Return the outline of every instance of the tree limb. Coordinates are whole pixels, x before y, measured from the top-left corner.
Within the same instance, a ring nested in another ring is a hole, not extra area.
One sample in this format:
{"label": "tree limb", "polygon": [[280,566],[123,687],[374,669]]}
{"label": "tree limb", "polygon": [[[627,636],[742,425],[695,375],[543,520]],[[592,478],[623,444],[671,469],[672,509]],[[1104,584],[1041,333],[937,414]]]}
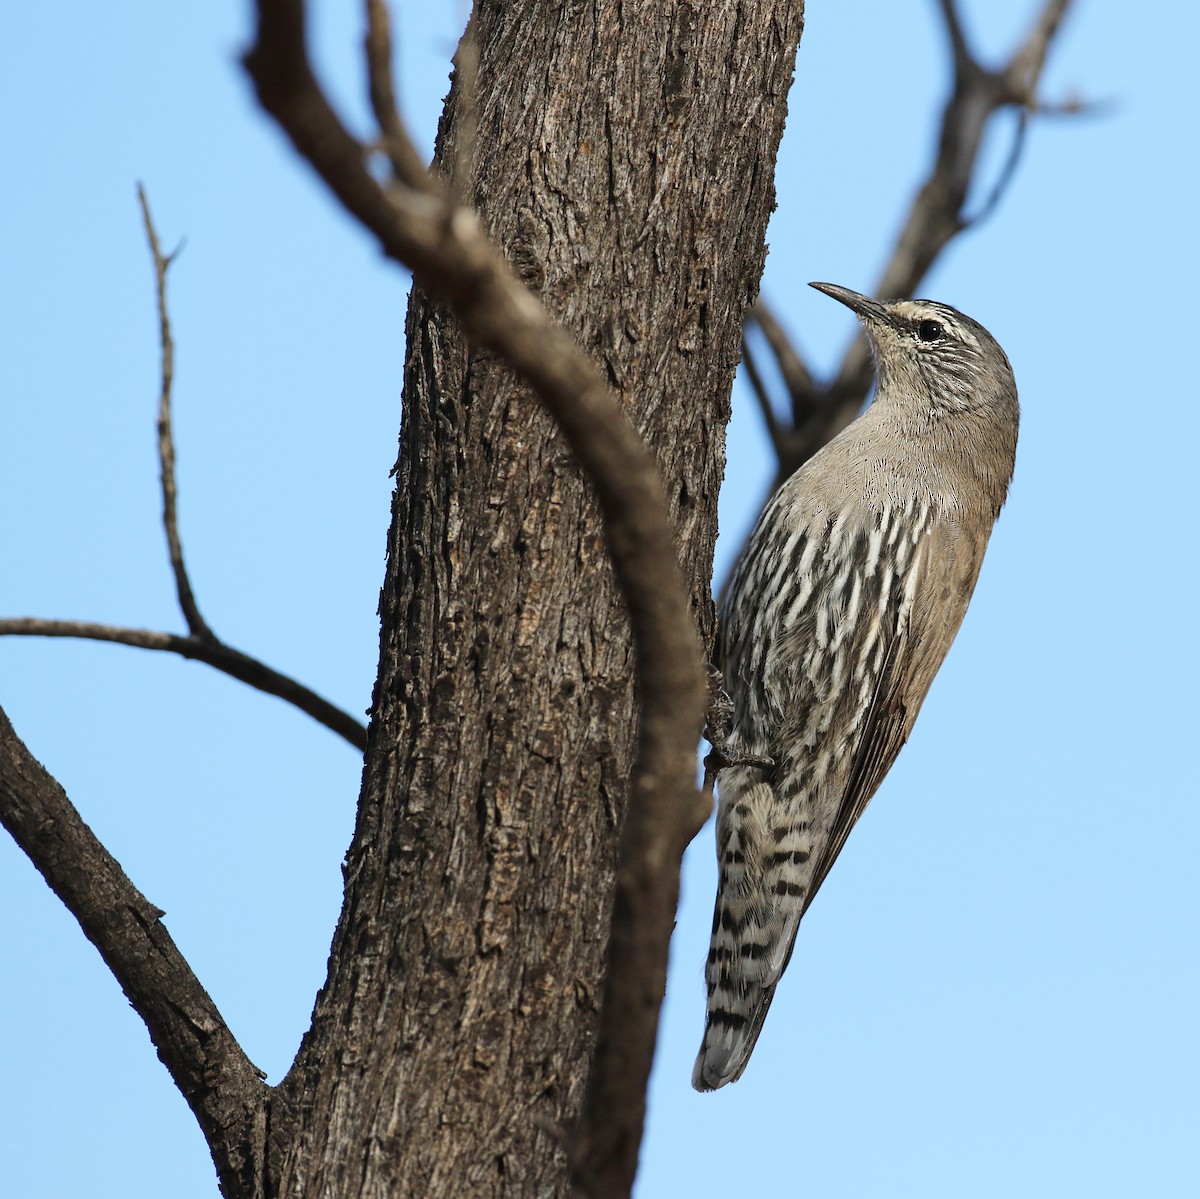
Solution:
{"label": "tree limb", "polygon": [[0,635],[71,637],[105,641],[147,649],[168,651],[205,663],[261,691],[275,695],[309,715],[351,743],[360,753],[366,750],[366,726],[302,684],[222,642],[201,616],[185,565],[178,525],[171,401],[174,372],[174,349],[166,292],[167,273],[179,250],[163,255],[144,188],[138,184],[138,197],[155,273],[161,352],[160,402],[157,423],[164,527],[179,606],[190,631],[188,636],[90,622],[28,618],[0,619]]}
{"label": "tree limb", "polygon": [[[1007,108],[1037,109],[1036,91],[1050,42],[1069,4],[1069,0],[1048,0],[1021,46],[1004,67],[993,71],[982,66],[967,46],[953,0],[940,0],[953,53],[954,85],[943,111],[936,157],[932,171],[915,198],[888,265],[877,286],[876,294],[891,297],[910,296],[950,240],[966,226],[963,212],[986,127],[996,113]],[[1011,180],[1013,171],[1003,172]]]}
{"label": "tree limb", "polygon": [[283,699],[342,737],[362,753],[366,745],[366,726],[303,685],[213,637],[185,636],[164,632],[72,620],[50,620],[24,617],[0,619],[0,636],[38,636],[75,638],[102,641],[144,649],[175,653],[185,658],[200,661],[256,689]]}
{"label": "tree limb", "polygon": [[4,712],[0,709],[0,820],[75,918],[103,958],[147,1028],[159,1055],[205,1132],[225,1194],[257,1195],[253,1180],[265,1147],[268,1089],[160,921],[164,913],[145,899],[86,825],[57,782],[40,765],[17,736]]}
{"label": "tree limb", "polygon": [[532,387],[561,430],[595,492],[618,585],[627,605],[637,661],[641,718],[631,800],[622,831],[606,980],[596,1048],[578,1127],[571,1139],[570,1155],[576,1186],[592,1196],[625,1196],[631,1189],[644,1122],[645,1090],[652,1061],[678,891],[679,858],[711,806],[694,786],[695,750],[704,704],[701,650],[675,553],[662,487],[653,459],[618,407],[600,372],[519,280],[488,241],[476,213],[449,202],[439,186],[413,185],[383,189],[366,167],[366,151],[341,124],[313,75],[305,44],[305,9],[302,0],[258,0],[256,42],[244,59],[261,103],[350,214],[375,236],[386,255],[412,269],[417,284],[431,297],[450,306],[475,344],[497,352]]}

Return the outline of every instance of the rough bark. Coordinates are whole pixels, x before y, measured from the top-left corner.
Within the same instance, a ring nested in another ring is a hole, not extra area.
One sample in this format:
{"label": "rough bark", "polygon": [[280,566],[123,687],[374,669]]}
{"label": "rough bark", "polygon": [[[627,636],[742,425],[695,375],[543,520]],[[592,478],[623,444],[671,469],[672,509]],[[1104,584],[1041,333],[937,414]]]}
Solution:
{"label": "rough bark", "polygon": [[[561,1195],[567,1190],[567,1162],[555,1128],[569,1129],[579,1107],[594,1035],[617,844],[637,726],[629,644],[594,505],[550,420],[492,355],[470,351],[454,321],[415,292],[409,311],[403,427],[386,577],[381,597],[382,641],[358,824],[346,865],[347,897],[311,1032],[272,1107],[269,1191],[290,1196]],[[707,640],[713,633],[709,589],[730,390],[744,316],[761,272],[774,166],[802,8],[769,3],[586,5],[561,1],[477,5],[478,81],[469,147],[456,138],[457,89],[449,100],[438,151],[526,280],[602,365],[662,467],[697,619]]]}

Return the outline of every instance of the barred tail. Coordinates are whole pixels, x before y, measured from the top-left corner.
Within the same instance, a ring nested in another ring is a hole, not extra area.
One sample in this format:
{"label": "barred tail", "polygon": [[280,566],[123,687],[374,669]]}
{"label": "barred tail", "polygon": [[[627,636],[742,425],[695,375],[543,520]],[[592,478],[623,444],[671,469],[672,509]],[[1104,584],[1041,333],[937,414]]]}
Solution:
{"label": "barred tail", "polygon": [[715,1090],[740,1078],[748,1062],[762,1028],[775,991],[773,985],[755,987],[753,997],[747,995],[733,1004],[724,996],[710,995],[707,1019],[702,1044],[693,1069],[692,1086],[698,1091],[705,1092]]}
{"label": "barred tail", "polygon": [[805,903],[812,840],[806,825],[784,819],[785,808],[770,785],[749,771],[729,770],[723,778],[717,839],[720,876],[706,975],[708,995],[706,1026],[691,1082],[698,1091],[714,1090],[741,1077],[754,1047],[774,995],[776,985],[788,962]]}

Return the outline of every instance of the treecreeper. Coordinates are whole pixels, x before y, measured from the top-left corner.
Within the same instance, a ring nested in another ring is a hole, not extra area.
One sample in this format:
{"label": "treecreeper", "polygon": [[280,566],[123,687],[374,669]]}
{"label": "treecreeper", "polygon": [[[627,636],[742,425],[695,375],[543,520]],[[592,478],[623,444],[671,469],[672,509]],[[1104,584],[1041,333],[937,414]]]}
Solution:
{"label": "treecreeper", "polygon": [[698,1090],[717,1089],[742,1075],[793,949],[800,921],[855,825],[907,739],[935,674],[958,631],[977,581],[990,534],[1008,491],[1014,467],[1019,415],[1016,385],[1008,359],[996,340],[977,322],[946,305],[924,300],[876,301],[837,285],[813,284],[857,314],[871,343],[877,376],[875,400],[863,414],[790,477],[769,501],[745,548],[723,608],[715,659],[732,708],[725,737],[713,750],[719,769],[716,833],[719,881],[706,974],[708,1015],[692,1081]]}

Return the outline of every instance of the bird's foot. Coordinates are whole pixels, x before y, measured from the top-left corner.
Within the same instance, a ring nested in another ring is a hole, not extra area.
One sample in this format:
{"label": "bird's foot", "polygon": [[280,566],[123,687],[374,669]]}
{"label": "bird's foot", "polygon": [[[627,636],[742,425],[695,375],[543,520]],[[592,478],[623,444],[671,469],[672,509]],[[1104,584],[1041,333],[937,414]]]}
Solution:
{"label": "bird's foot", "polygon": [[769,756],[743,753],[732,748],[724,741],[715,742],[709,737],[712,748],[702,761],[707,772],[714,772],[730,767],[741,767],[769,771],[775,769],[776,761]]}
{"label": "bird's foot", "polygon": [[717,772],[728,767],[743,767],[769,771],[774,769],[775,761],[768,756],[743,753],[730,746],[729,741],[734,705],[724,689],[721,673],[715,667],[709,666],[709,695],[704,736],[712,748],[703,760],[706,789],[711,789],[712,781]]}

